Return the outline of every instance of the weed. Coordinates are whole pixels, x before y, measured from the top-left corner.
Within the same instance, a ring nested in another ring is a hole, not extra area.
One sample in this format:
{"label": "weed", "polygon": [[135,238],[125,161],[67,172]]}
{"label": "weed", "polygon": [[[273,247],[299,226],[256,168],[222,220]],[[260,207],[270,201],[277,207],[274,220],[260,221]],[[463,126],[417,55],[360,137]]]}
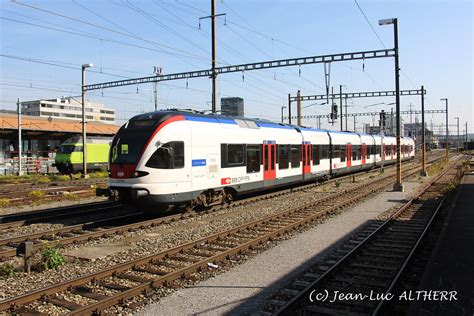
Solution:
{"label": "weed", "polygon": [[45,192],[40,190],[31,190],[33,191],[29,192],[28,197],[32,198],[36,200],[40,200],[44,198],[45,196]]}
{"label": "weed", "polygon": [[14,265],[10,263],[6,263],[2,265],[0,265],[0,276],[9,277],[13,275],[15,271]]}
{"label": "weed", "polygon": [[8,206],[10,204],[11,200],[7,198],[0,198],[0,208],[4,208]]}
{"label": "weed", "polygon": [[60,253],[58,248],[50,246],[48,246],[43,250],[42,257],[42,264],[45,270],[46,269],[56,269],[60,266],[65,264],[65,260],[62,254]]}
{"label": "weed", "polygon": [[337,188],[339,188],[342,184],[342,182],[338,180],[335,182],[336,189]]}

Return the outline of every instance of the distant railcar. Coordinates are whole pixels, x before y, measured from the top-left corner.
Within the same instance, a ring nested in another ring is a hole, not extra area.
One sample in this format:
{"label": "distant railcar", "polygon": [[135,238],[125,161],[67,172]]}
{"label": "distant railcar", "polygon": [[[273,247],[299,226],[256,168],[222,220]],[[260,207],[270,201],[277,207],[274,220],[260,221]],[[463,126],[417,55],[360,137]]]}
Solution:
{"label": "distant railcar", "polygon": [[[69,174],[83,171],[83,150],[82,137],[76,136],[68,139],[60,145],[55,157],[55,165],[59,172],[63,174]],[[87,137],[87,167],[88,171],[95,171],[103,169],[107,169],[110,146],[112,139],[111,137]]]}
{"label": "distant railcar", "polygon": [[[254,192],[304,182],[316,181],[337,175],[350,173],[372,168],[382,164],[387,165],[396,162],[395,138],[346,132],[330,131],[246,118],[203,114],[174,110],[140,114],[130,119],[118,132],[112,142],[109,160],[110,168],[109,188],[122,199],[152,205],[169,205],[208,206],[234,199],[238,194]],[[402,160],[414,157],[414,143],[412,139],[402,138]]]}

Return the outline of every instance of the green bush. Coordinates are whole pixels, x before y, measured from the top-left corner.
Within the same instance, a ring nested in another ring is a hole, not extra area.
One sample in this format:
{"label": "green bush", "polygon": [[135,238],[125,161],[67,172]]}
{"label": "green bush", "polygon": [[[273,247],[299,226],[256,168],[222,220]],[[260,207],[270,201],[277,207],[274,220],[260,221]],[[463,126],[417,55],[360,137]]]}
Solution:
{"label": "green bush", "polygon": [[13,275],[15,271],[13,264],[9,263],[6,263],[0,266],[0,276],[8,277]]}
{"label": "green bush", "polygon": [[337,188],[339,188],[342,184],[342,182],[338,180],[335,182],[336,189]]}
{"label": "green bush", "polygon": [[44,250],[42,254],[42,264],[45,270],[46,269],[56,269],[60,266],[65,264],[65,260],[62,254],[60,253],[58,248],[54,247],[49,247],[49,246],[44,249]]}

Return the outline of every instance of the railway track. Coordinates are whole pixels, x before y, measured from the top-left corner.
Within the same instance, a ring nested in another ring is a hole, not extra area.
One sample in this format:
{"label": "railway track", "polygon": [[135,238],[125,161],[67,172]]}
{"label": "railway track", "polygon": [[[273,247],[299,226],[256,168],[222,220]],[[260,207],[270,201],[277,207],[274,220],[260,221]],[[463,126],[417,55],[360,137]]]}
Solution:
{"label": "railway track", "polygon": [[[188,276],[193,273],[227,260],[232,256],[312,223],[317,220],[342,208],[346,207],[383,189],[393,182],[391,178],[384,177],[363,186],[339,192],[333,195],[324,197],[301,206],[289,209],[240,226],[145,257],[107,268],[100,271],[44,288],[0,302],[0,311],[10,310],[15,313],[31,313],[37,311],[46,305],[50,305],[62,309],[63,313],[80,314],[88,314],[101,311],[154,288],[168,285],[174,280]],[[406,172],[405,177],[418,172],[418,167]],[[77,303],[77,296],[82,297],[81,303]]]}
{"label": "railway track", "polygon": [[[448,184],[457,179],[459,175],[452,165],[429,183],[412,199],[403,206],[388,219],[379,223],[373,223],[347,242],[326,260],[312,267],[290,282],[269,300],[263,310],[263,314],[290,315],[336,315],[349,314],[366,315],[370,314],[375,315],[383,310],[388,300],[376,299],[378,297],[389,297],[404,271],[430,227],[444,202],[444,190]],[[353,299],[337,295],[337,293],[360,295],[359,298]]]}
{"label": "railway track", "polygon": [[[146,214],[138,210],[97,220],[50,230],[37,232],[8,238],[0,239],[0,261],[4,261],[12,257],[16,256],[16,249],[23,241],[32,241],[34,251],[40,251],[53,242],[58,245],[65,245],[87,241],[92,239],[110,236],[121,233],[138,229],[143,229],[193,217],[218,211],[227,208],[245,205],[259,201],[307,190],[319,186],[313,183],[285,190],[270,193],[237,201],[227,205],[221,206],[198,212],[188,212],[184,214],[179,213],[157,218],[147,219],[143,220]],[[104,203],[104,206],[94,207],[94,204],[77,208],[75,212],[76,216],[84,216],[90,213],[117,211],[125,206]],[[58,212],[54,212],[45,211],[45,214],[39,217],[42,221],[60,216],[67,217],[73,214],[74,208],[65,212],[61,209],[64,215],[58,215]],[[317,200],[324,203],[336,197],[352,193],[354,188],[343,190],[335,194],[325,194],[328,195]],[[0,230],[3,227],[21,226],[26,220],[20,220],[12,223],[0,224]],[[329,180],[332,182],[341,181],[341,178]],[[308,195],[315,194],[310,191],[303,194]],[[383,179],[390,177],[388,173]],[[431,162],[438,161],[438,157]],[[351,178],[352,176],[342,177],[344,178]],[[31,213],[38,216],[39,214]],[[28,213],[24,216],[28,217]]]}

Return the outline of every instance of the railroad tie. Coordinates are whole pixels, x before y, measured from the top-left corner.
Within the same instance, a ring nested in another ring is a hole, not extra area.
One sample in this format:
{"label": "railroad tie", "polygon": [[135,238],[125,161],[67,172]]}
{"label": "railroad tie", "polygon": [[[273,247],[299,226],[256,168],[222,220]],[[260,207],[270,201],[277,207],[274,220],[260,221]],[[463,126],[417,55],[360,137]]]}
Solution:
{"label": "railroad tie", "polygon": [[43,300],[48,303],[61,307],[71,310],[74,310],[82,308],[83,306],[73,302],[65,300],[65,299],[49,297],[47,297],[43,299]]}

